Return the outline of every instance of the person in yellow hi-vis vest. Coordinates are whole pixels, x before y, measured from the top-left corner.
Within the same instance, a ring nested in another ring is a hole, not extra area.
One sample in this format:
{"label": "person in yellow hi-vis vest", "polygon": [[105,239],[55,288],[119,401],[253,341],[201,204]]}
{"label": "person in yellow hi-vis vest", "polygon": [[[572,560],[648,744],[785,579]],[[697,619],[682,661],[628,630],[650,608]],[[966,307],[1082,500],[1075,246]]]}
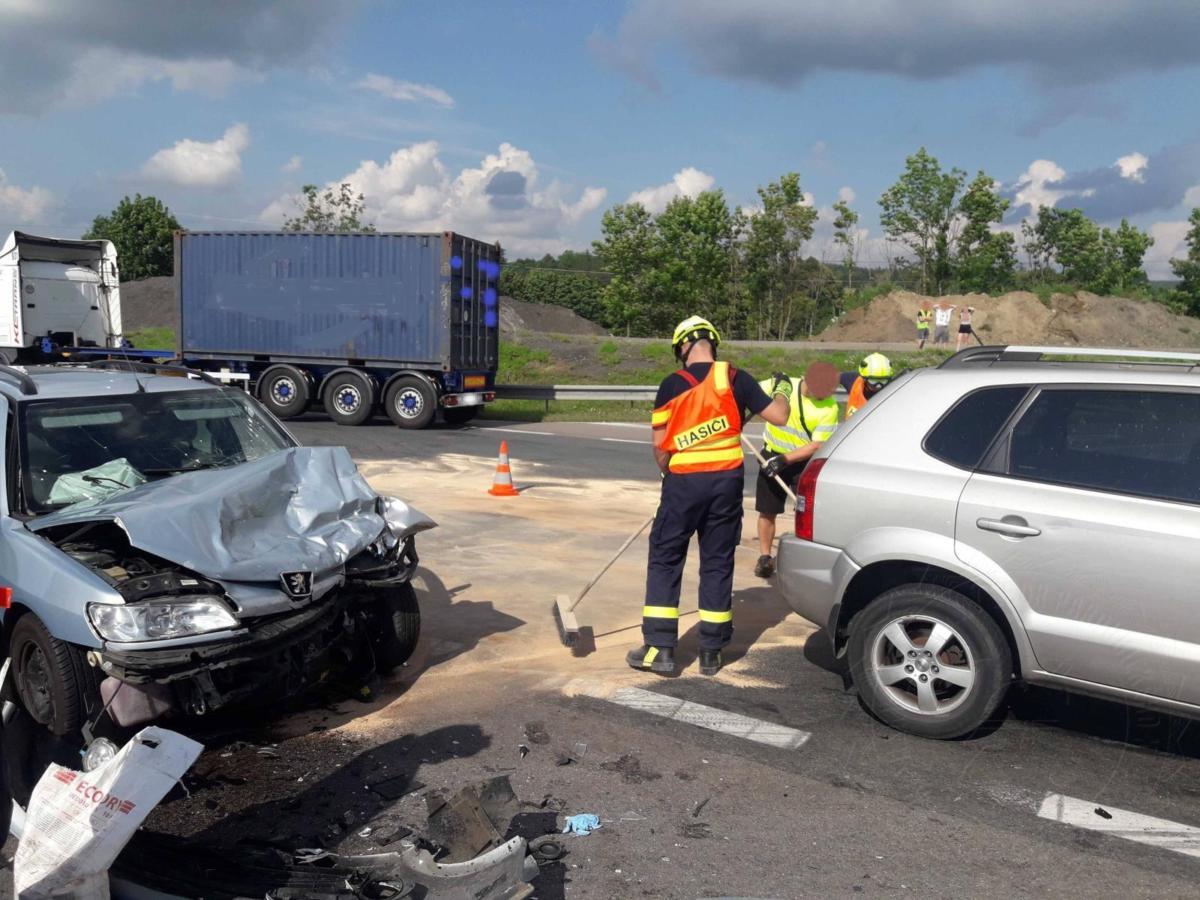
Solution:
{"label": "person in yellow hi-vis vest", "polygon": [[[791,410],[787,423],[781,426],[765,423],[763,453],[767,464],[760,468],[756,486],[755,508],[758,513],[758,534],[761,554],[755,566],[755,576],[768,579],[775,571],[775,563],[772,553],[776,531],[776,518],[785,511],[787,495],[774,476],[778,475],[785,483],[794,486],[808,460],[833,433],[838,424],[839,410],[834,394],[838,384],[838,369],[831,363],[818,361],[809,365],[802,379],[791,379],[794,389],[790,398]],[[760,382],[765,388],[770,382]]]}

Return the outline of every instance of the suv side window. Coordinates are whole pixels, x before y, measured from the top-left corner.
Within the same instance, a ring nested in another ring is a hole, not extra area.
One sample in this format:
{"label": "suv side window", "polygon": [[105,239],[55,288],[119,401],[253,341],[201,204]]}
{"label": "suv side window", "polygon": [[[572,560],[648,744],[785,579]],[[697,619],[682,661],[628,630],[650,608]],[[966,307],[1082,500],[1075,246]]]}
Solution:
{"label": "suv side window", "polygon": [[997,386],[974,391],[959,400],[932,429],[925,439],[924,448],[927,453],[952,465],[972,469],[976,468],[997,434],[1028,392],[1029,386]]}
{"label": "suv side window", "polygon": [[1044,389],[1013,429],[1009,454],[1008,474],[1020,478],[1190,503],[1200,503],[1200,393],[1180,391],[1081,389]]}

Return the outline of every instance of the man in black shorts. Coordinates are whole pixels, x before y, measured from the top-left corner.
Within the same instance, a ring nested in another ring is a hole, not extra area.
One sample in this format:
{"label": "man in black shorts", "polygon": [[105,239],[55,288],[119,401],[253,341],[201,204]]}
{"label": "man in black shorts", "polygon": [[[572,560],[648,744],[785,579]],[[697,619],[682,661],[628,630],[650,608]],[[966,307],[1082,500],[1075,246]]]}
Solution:
{"label": "man in black shorts", "polygon": [[779,427],[768,422],[765,426],[763,455],[767,458],[767,465],[761,468],[757,479],[755,510],[759,513],[758,532],[761,554],[755,566],[755,575],[767,579],[775,572],[775,563],[772,553],[776,531],[776,518],[786,510],[787,493],[773,476],[777,475],[789,486],[794,486],[808,460],[832,434],[838,423],[839,410],[834,394],[838,384],[838,369],[830,362],[813,362],[807,369],[802,379],[792,379],[794,387],[790,400],[791,412],[786,424]]}

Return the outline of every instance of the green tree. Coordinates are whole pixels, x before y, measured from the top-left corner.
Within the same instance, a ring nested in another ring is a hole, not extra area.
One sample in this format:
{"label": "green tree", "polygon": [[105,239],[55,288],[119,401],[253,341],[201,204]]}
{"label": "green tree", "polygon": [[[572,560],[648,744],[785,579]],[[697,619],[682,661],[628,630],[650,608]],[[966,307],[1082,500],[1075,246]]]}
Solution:
{"label": "green tree", "polygon": [[1100,228],[1079,209],[1059,209],[1041,208],[1034,231],[1042,252],[1061,267],[1062,279],[1069,284],[1099,293],[1108,293],[1136,288],[1146,284],[1147,279],[1142,267],[1145,254],[1154,241],[1150,235],[1123,219],[1117,229]]}
{"label": "green tree", "polygon": [[759,339],[786,337],[792,328],[798,302],[805,295],[800,250],[804,243],[811,239],[818,212],[806,203],[797,173],[787,173],[777,181],[757,190],[763,209],[750,218],[744,248],[746,280],[751,304],[751,329]]}
{"label": "green tree", "polygon": [[139,193],[131,200],[127,195],[110,214],[95,217],[90,228],[82,237],[88,240],[110,240],[116,248],[122,281],[131,281],[153,276],[165,276],[173,274],[173,234],[182,227],[163,203],[152,196],[142,197]]}
{"label": "green tree", "polygon": [[933,287],[940,294],[951,272],[950,231],[956,206],[956,199],[967,174],[956,167],[944,173],[937,159],[922,148],[915,155],[907,157],[905,170],[896,183],[880,197],[881,216],[880,221],[887,236],[908,246],[916,256],[921,269],[922,291],[928,294]]}
{"label": "green tree", "polygon": [[961,197],[957,210],[962,226],[957,239],[955,264],[958,283],[967,290],[985,292],[997,291],[1009,287],[1013,279],[1016,262],[1014,235],[1007,232],[992,232],[991,225],[1001,222],[1010,202],[1000,197],[997,184],[981,169]]}
{"label": "green tree", "polygon": [[1107,292],[1140,288],[1149,283],[1143,268],[1144,256],[1154,242],[1153,237],[1122,219],[1117,230],[1102,229],[1101,240],[1105,253],[1105,265],[1102,285],[1097,288]]}
{"label": "green tree", "polygon": [[722,190],[701,192],[695,199],[684,196],[673,199],[655,220],[659,250],[659,268],[664,278],[663,290],[664,300],[680,319],[693,314],[703,315],[731,334],[735,326],[731,301],[731,280],[734,274],[731,264],[737,230],[737,212],[730,209]]}
{"label": "green tree", "polygon": [[843,264],[846,276],[846,290],[853,290],[853,272],[856,260],[857,240],[857,232],[856,227],[859,217],[857,213],[851,209],[846,202],[839,200],[832,205],[835,215],[833,224],[834,232],[833,240],[843,248]]}
{"label": "green tree", "polygon": [[372,232],[376,230],[373,224],[364,220],[365,202],[363,193],[355,193],[349,183],[343,182],[335,189],[329,186],[322,193],[316,185],[308,184],[301,187],[301,196],[296,199],[297,215],[286,220],[282,230],[296,232]]}
{"label": "green tree", "polygon": [[639,203],[617,204],[603,214],[601,226],[602,238],[593,242],[593,247],[612,277],[603,290],[603,301],[608,320],[615,329],[638,334],[662,333],[668,326],[662,323],[670,318],[669,312],[665,317],[660,308],[661,280],[654,276],[660,256],[658,235],[652,215]]}
{"label": "green tree", "polygon": [[1171,258],[1170,263],[1173,273],[1181,280],[1177,293],[1191,316],[1200,315],[1200,208],[1194,208],[1189,217],[1190,226],[1185,239],[1188,252],[1184,258]]}

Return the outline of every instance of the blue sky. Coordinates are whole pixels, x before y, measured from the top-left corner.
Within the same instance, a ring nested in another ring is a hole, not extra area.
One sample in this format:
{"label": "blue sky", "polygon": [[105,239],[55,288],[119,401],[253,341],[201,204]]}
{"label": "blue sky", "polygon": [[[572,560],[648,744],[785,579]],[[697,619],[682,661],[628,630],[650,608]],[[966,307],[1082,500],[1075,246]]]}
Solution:
{"label": "blue sky", "polygon": [[[753,206],[756,187],[794,170],[823,213],[841,193],[862,215],[864,262],[879,262],[888,251],[879,234],[876,199],[900,172],[905,156],[924,145],[946,165],[988,172],[1014,201],[1009,228],[1039,204],[1078,205],[1103,222],[1128,217],[1154,233],[1150,272],[1161,277],[1180,247],[1190,206],[1200,205],[1200,3],[1159,0],[975,0],[965,3],[936,0],[632,0],[628,2],[416,3],[400,0],[275,0],[168,3],[157,0],[0,0],[0,227],[74,237],[128,192],[158,195],[189,228],[278,227],[300,184],[350,181],[366,194],[370,216],[384,229],[455,229],[506,245],[511,256],[585,247],[598,233],[602,210],[635,196],[655,209],[675,195],[720,186],[733,202]],[[826,214],[810,252],[832,258]]]}

